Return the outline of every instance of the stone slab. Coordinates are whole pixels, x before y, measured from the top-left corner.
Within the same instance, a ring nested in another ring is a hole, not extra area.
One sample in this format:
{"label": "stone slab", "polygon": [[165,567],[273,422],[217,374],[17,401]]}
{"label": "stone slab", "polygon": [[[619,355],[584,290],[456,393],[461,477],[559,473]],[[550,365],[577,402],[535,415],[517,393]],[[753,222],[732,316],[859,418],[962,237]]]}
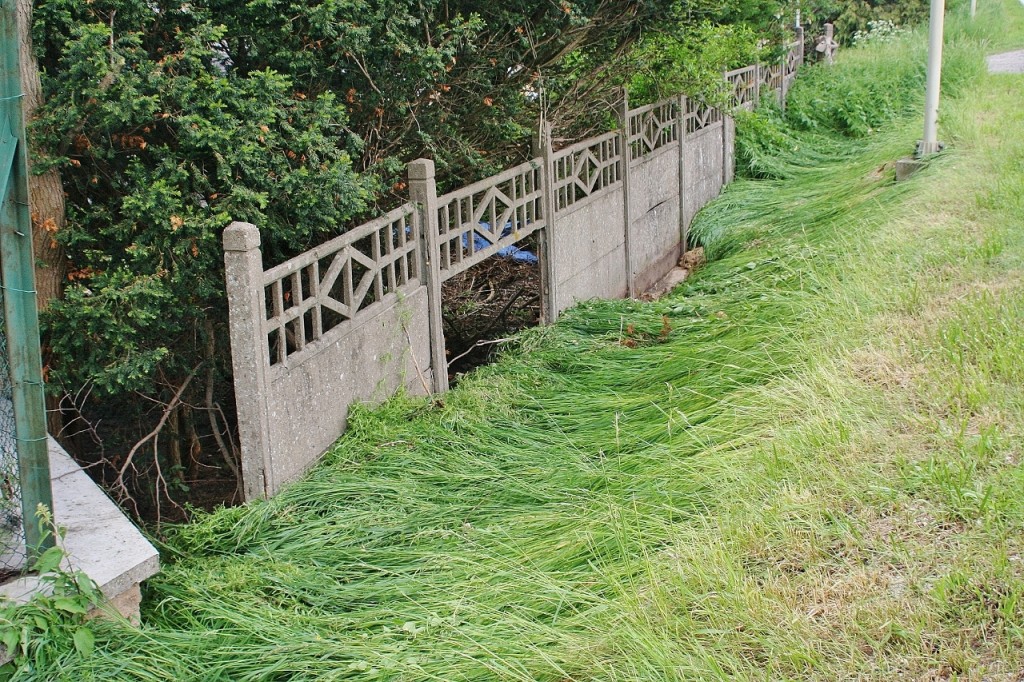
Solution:
{"label": "stone slab", "polygon": [[898,183],[907,179],[926,166],[926,162],[915,158],[907,157],[897,161],[895,167],[895,178]]}
{"label": "stone slab", "polygon": [[[124,594],[138,589],[138,584],[159,571],[159,553],[142,533],[55,441],[50,437],[48,446],[54,503],[54,516],[58,526],[67,530],[62,543],[67,555],[63,568],[75,571],[82,571],[94,581],[108,600],[116,601]],[[24,603],[36,592],[44,587],[36,576],[25,576],[0,586],[0,596]]]}

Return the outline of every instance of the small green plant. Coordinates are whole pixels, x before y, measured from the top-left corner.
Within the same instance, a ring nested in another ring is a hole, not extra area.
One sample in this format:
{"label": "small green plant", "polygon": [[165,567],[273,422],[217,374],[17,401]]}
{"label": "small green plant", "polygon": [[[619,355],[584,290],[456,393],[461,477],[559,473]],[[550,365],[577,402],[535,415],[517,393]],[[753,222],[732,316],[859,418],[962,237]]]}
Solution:
{"label": "small green plant", "polygon": [[[31,571],[37,573],[42,587],[25,603],[17,603],[11,600],[0,602],[0,643],[11,660],[0,668],[0,678],[6,679],[16,672],[23,674],[48,667],[61,652],[72,648],[84,657],[90,655],[94,646],[94,633],[86,623],[87,614],[101,602],[102,596],[97,585],[82,571],[67,570],[62,567],[66,554],[59,544],[44,551],[32,564]],[[38,513],[40,525],[63,540],[63,531],[55,527],[49,511],[41,506]]]}

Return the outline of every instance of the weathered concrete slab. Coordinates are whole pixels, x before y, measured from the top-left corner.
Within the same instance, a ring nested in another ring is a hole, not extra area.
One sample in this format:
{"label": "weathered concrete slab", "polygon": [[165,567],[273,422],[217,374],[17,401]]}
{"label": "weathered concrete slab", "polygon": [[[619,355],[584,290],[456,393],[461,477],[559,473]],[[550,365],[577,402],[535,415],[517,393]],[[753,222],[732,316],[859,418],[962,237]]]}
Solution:
{"label": "weathered concrete slab", "polygon": [[345,430],[350,405],[359,402],[382,402],[402,385],[412,394],[422,394],[431,384],[428,310],[426,288],[418,285],[399,298],[392,296],[364,315],[342,335],[332,338],[324,337],[323,342],[311,347],[309,355],[296,362],[270,369],[268,404],[271,464],[278,486],[296,480],[309,470]]}
{"label": "weathered concrete slab", "polygon": [[898,183],[908,179],[920,170],[925,167],[926,163],[925,161],[910,157],[906,157],[897,161],[895,165],[895,178]]}
{"label": "weathered concrete slab", "polygon": [[678,143],[660,149],[631,168],[630,220],[632,225],[631,236],[631,254],[635,291],[645,291],[664,276],[675,264],[680,254],[681,233],[679,212],[681,200],[679,190],[679,152]]}
{"label": "weathered concrete slab", "polygon": [[620,185],[570,210],[556,215],[556,225],[552,256],[555,260],[555,271],[558,275],[556,309],[560,312],[580,301],[592,298],[622,298],[627,290],[626,276],[623,192]]}
{"label": "weathered concrete slab", "polygon": [[724,184],[723,171],[725,160],[723,145],[724,123],[719,123],[708,127],[687,138],[684,145],[684,162],[686,167],[695,171],[687,173],[683,199],[686,222],[690,223],[697,212],[720,194]]}
{"label": "weathered concrete slab", "polygon": [[[128,618],[138,618],[138,601],[131,597],[138,593],[138,584],[159,571],[159,555],[140,531],[51,437],[48,446],[54,503],[54,516],[58,525],[68,532],[61,543],[67,554],[65,569],[82,571],[96,582],[110,604],[120,611],[120,606],[126,605],[130,612],[121,612]],[[0,586],[0,596],[24,603],[36,592],[45,588],[36,576],[26,576]]]}
{"label": "weathered concrete slab", "polygon": [[1024,49],[990,56],[987,59],[989,73],[1001,73],[1020,74],[1024,73]]}

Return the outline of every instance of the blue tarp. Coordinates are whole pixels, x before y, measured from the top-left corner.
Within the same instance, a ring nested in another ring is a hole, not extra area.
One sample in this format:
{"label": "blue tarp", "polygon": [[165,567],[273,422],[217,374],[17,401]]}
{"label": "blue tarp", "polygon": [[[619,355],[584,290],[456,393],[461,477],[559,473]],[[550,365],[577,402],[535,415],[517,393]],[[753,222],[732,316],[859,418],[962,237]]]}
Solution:
{"label": "blue tarp", "polygon": [[[538,263],[538,257],[530,251],[514,245],[510,245],[497,250],[496,255],[500,257],[507,258],[517,261],[531,263]],[[475,252],[481,251],[493,245],[488,240],[475,232],[473,232],[473,247]],[[512,233],[512,223],[507,223],[500,236],[505,237]],[[470,232],[462,236],[463,247],[468,247],[468,240]],[[490,224],[482,221],[480,224],[485,230],[490,231]]]}

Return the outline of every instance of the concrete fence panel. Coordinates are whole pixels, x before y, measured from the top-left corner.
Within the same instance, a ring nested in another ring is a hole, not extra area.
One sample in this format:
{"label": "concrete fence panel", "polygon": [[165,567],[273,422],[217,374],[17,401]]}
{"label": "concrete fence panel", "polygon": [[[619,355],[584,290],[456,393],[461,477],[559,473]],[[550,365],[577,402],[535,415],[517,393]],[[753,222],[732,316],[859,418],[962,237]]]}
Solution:
{"label": "concrete fence panel", "polygon": [[552,155],[549,164],[552,176],[554,227],[551,244],[552,276],[555,281],[554,305],[556,314],[582,300],[593,298],[616,298],[624,296],[627,291],[625,250],[622,136],[617,132],[611,132],[564,149]]}
{"label": "concrete fence panel", "polygon": [[681,201],[679,175],[681,171],[680,156],[681,129],[684,122],[680,112],[685,100],[675,97],[631,112],[628,119],[628,145],[631,159],[630,178],[631,182],[630,205],[632,276],[636,292],[646,291],[674,267],[681,253],[680,207]]}
{"label": "concrete fence panel", "polygon": [[226,230],[224,238],[233,364],[239,416],[244,485],[247,498],[269,496],[307,470],[344,430],[349,407],[354,402],[385,399],[403,384],[414,392],[423,392],[432,386],[426,292],[422,282],[419,223],[414,205],[408,204],[267,271],[263,270],[258,229],[251,225],[235,223]]}
{"label": "concrete fence panel", "polygon": [[698,211],[719,195],[726,181],[725,154],[724,146],[726,142],[724,117],[721,111],[695,99],[687,98],[684,117],[683,166],[688,170],[685,174],[686,181],[682,190],[685,223],[689,224]]}
{"label": "concrete fence panel", "polygon": [[698,99],[679,96],[631,110],[625,92],[616,111],[619,129],[553,152],[550,130],[542,121],[530,161],[468,186],[438,197],[433,162],[423,158],[409,164],[410,202],[284,263],[264,271],[258,227],[235,222],[224,233],[226,280],[245,498],[267,497],[306,472],[343,432],[352,402],[383,400],[401,387],[415,393],[442,392],[448,389],[447,361],[442,321],[442,282],[526,239],[534,239],[540,255],[542,320],[553,323],[559,313],[582,299],[631,297],[651,287],[673,267],[686,246],[688,227],[698,211],[721,193],[735,173],[735,124],[729,111],[754,108],[768,95],[783,99],[804,56],[800,35],[777,65],[756,64],[724,74],[730,102],[727,113]]}

